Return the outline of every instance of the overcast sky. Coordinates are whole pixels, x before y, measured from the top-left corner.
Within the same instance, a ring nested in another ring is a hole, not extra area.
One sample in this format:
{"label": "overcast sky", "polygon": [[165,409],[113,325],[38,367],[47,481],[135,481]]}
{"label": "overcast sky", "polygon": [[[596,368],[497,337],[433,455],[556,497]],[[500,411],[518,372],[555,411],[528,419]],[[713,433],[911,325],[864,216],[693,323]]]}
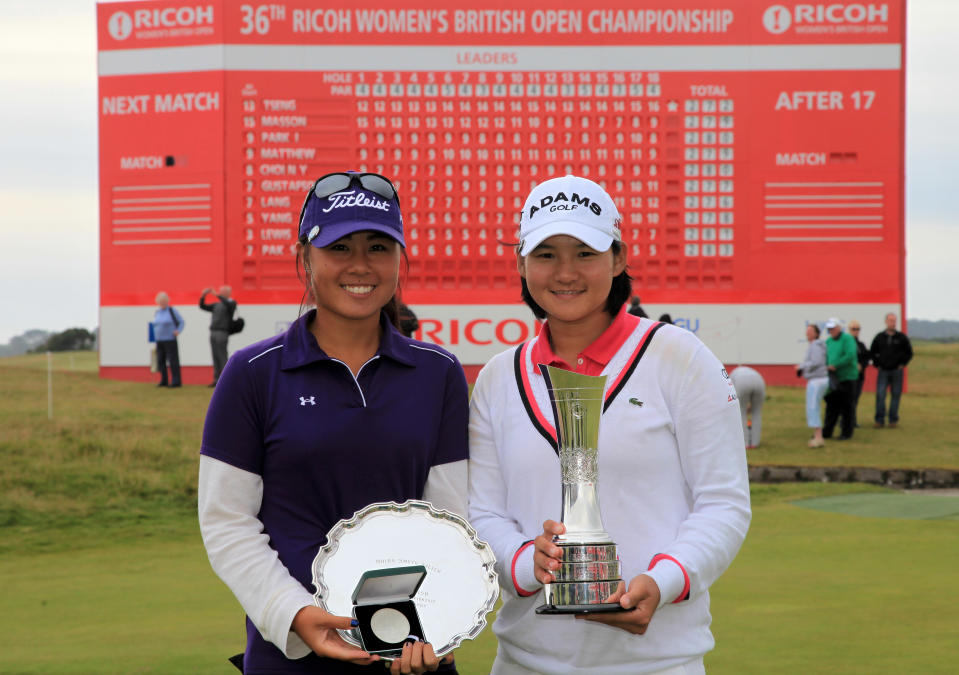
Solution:
{"label": "overcast sky", "polygon": [[[91,0],[0,0],[0,344],[32,327],[56,331],[75,326],[93,329],[98,323],[98,233],[95,3]],[[959,24],[959,0],[909,0],[907,24],[907,313],[914,318],[959,320],[959,223],[956,218],[959,192],[959,42],[954,34]]]}

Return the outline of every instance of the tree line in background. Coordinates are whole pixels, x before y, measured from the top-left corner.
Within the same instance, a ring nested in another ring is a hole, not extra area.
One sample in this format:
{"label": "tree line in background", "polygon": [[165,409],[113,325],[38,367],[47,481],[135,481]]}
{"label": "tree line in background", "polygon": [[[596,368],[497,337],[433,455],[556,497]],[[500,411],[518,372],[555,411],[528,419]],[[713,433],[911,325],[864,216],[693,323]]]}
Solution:
{"label": "tree line in background", "polygon": [[952,342],[959,341],[959,321],[947,320],[939,320],[935,321],[918,319],[908,319],[907,328],[907,334],[913,339],[927,340],[941,342]]}
{"label": "tree line in background", "polygon": [[92,350],[96,348],[97,338],[96,332],[81,328],[70,328],[60,332],[55,333],[43,330],[33,329],[11,339],[9,343],[0,346],[0,356],[14,356],[31,353]]}

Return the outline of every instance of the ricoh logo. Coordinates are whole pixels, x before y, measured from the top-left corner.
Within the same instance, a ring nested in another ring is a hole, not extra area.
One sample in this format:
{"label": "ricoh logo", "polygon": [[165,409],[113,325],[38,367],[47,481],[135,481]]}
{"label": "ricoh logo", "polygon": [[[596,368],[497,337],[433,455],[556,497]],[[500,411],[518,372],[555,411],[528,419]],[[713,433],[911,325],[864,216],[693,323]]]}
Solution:
{"label": "ricoh logo", "polygon": [[448,348],[463,344],[476,346],[503,345],[508,346],[521,344],[536,334],[535,326],[518,318],[507,318],[499,320],[488,318],[478,318],[470,320],[451,319],[447,321],[433,318],[422,318],[414,337]]}
{"label": "ricoh logo", "polygon": [[769,6],[763,14],[762,21],[764,28],[771,34],[781,34],[792,28],[796,34],[886,33],[889,29],[889,5],[884,3],[833,3],[829,4],[797,4],[792,9],[780,4]]}
{"label": "ricoh logo", "polygon": [[132,33],[133,23],[131,17],[126,11],[118,11],[113,14],[108,21],[108,31],[111,37],[119,41],[125,40]]}
{"label": "ricoh logo", "polygon": [[781,5],[773,5],[766,10],[763,16],[763,24],[767,31],[774,34],[780,34],[786,31],[790,26],[792,22],[792,17],[789,9]]}
{"label": "ricoh logo", "polygon": [[132,10],[132,15],[126,11],[117,11],[110,16],[107,25],[108,32],[113,39],[121,41],[126,39],[135,32],[137,38],[148,38],[178,36],[212,35],[214,19],[214,5],[202,5]]}

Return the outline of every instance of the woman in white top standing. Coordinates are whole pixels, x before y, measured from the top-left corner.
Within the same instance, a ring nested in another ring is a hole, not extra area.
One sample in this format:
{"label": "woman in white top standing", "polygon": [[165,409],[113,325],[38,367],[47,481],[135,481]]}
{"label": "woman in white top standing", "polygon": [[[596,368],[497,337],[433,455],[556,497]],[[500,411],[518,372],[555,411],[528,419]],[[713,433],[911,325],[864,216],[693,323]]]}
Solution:
{"label": "woman in white top standing", "polygon": [[[490,543],[496,554],[504,602],[493,628],[500,643],[492,674],[577,673],[595,675],[703,672],[703,655],[713,647],[707,589],[729,565],[745,537],[750,517],[748,480],[738,401],[726,370],[694,334],[677,327],[630,315],[623,307],[631,292],[616,206],[600,185],[579,177],[567,176],[545,181],[531,192],[522,211],[517,261],[524,300],[545,324],[536,339],[496,356],[481,371],[472,396],[470,419],[470,519],[480,536]],[[543,603],[542,588],[558,567],[560,551],[552,537],[565,531],[560,520],[561,482],[553,417],[540,362],[589,375],[607,374],[604,410],[600,426],[598,495],[604,524],[618,547],[625,584],[608,601],[620,603],[624,612],[581,617],[536,615],[534,609]]]}
{"label": "woman in white top standing", "polygon": [[807,350],[803,362],[797,366],[797,375],[806,378],[806,412],[807,426],[813,430],[813,435],[808,442],[808,446],[812,448],[822,447],[825,445],[822,433],[822,426],[821,405],[828,387],[828,375],[826,361],[826,345],[820,338],[820,328],[814,324],[809,324],[806,328]]}

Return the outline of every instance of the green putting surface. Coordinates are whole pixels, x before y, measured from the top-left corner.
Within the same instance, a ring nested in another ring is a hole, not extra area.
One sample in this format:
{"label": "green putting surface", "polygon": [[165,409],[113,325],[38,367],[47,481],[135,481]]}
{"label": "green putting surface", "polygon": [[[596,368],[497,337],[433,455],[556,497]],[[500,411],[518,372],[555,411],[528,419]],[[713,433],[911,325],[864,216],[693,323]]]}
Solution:
{"label": "green putting surface", "polygon": [[863,517],[886,518],[959,520],[959,494],[875,493],[864,493],[833,496],[793,501],[794,505],[821,511],[833,512]]}

